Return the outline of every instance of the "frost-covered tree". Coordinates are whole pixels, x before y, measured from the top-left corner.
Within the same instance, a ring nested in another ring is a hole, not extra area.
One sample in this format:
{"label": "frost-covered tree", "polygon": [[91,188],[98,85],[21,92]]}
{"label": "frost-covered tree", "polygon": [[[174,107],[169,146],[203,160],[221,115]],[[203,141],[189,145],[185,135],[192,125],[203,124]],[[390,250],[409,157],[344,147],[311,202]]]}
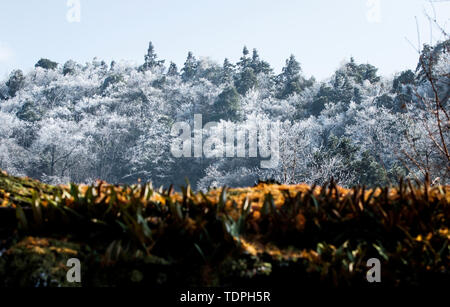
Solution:
{"label": "frost-covered tree", "polygon": [[9,80],[5,83],[8,88],[8,93],[10,97],[14,97],[19,90],[23,87],[25,82],[25,78],[22,71],[20,70],[14,70],[10,75]]}
{"label": "frost-covered tree", "polygon": [[177,76],[178,74],[178,69],[176,64],[172,62],[171,62],[168,69],[167,75],[170,76]]}
{"label": "frost-covered tree", "polygon": [[39,67],[43,69],[47,69],[52,70],[56,69],[58,65],[59,64],[48,59],[43,59],[45,58],[41,59],[35,64],[36,69],[38,67]]}
{"label": "frost-covered tree", "polygon": [[221,83],[229,86],[233,82],[234,70],[235,67],[226,57],[223,63],[222,75],[221,79]]}
{"label": "frost-covered tree", "polygon": [[182,69],[182,79],[185,81],[189,81],[193,79],[196,75],[198,64],[198,63],[192,52],[188,52],[188,55],[186,60]]}
{"label": "frost-covered tree", "polygon": [[149,46],[147,52],[148,53],[144,56],[145,61],[141,68],[144,71],[159,69],[163,69],[165,61],[166,60],[158,60],[157,54],[156,53],[152,42],[149,42]]}
{"label": "frost-covered tree", "polygon": [[307,81],[301,76],[301,70],[300,63],[296,61],[295,56],[291,55],[289,59],[286,60],[286,64],[278,78],[279,87],[280,87],[278,95],[279,98],[284,99],[293,94],[298,94],[308,86],[310,86],[314,83],[313,78],[307,85]]}

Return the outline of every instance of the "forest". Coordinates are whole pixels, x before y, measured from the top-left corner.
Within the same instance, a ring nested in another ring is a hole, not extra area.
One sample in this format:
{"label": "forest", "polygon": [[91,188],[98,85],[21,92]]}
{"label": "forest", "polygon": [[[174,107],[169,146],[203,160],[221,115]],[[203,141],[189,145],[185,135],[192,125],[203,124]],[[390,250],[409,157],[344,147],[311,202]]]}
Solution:
{"label": "forest", "polygon": [[[418,57],[417,66],[389,77],[379,75],[376,67],[370,64],[359,63],[353,58],[345,62],[327,79],[320,81],[305,76],[298,59],[291,55],[278,75],[268,62],[264,61],[257,50],[244,47],[240,60],[234,64],[227,59],[221,64],[189,52],[183,68],[159,58],[151,41],[141,66],[124,61],[107,63],[97,58],[83,65],[70,60],[62,64],[43,58],[27,73],[15,69],[5,80],[0,81],[0,168],[15,176],[28,176],[49,184],[82,183],[90,184],[99,179],[118,184],[131,184],[139,182],[154,182],[157,186],[182,185],[187,178],[195,190],[226,186],[231,187],[251,186],[260,181],[272,181],[284,184],[323,184],[331,178],[340,186],[364,185],[368,187],[394,185],[403,177],[422,181],[428,173],[433,184],[450,184],[450,157],[447,148],[450,144],[449,98],[450,94],[450,39],[431,45],[424,45]],[[193,123],[195,114],[202,114],[204,122],[217,122],[222,126],[238,124],[242,127],[275,122],[279,124],[279,164],[274,168],[260,168],[261,157],[174,157],[169,148],[178,136],[171,132],[175,122]]]}

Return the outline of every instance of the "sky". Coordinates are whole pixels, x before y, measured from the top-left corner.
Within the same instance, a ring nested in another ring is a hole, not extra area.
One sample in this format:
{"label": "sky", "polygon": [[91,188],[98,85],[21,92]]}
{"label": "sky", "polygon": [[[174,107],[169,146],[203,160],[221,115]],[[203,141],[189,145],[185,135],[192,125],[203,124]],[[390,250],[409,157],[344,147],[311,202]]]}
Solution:
{"label": "sky", "polygon": [[235,63],[241,57],[243,45],[258,50],[261,58],[269,62],[277,73],[281,71],[286,59],[293,53],[301,64],[304,74],[322,80],[332,75],[342,62],[353,56],[358,63],[369,63],[379,68],[380,74],[388,76],[406,69],[414,69],[417,63],[418,29],[421,43],[430,43],[442,38],[436,26],[431,29],[425,12],[437,17],[439,24],[450,33],[450,1],[434,2],[434,11],[428,0],[423,0],[214,0],[130,0],[0,0],[0,79],[6,78],[13,69],[31,70],[40,58],[48,58],[61,64],[71,59],[83,64],[96,57],[108,63],[112,60],[126,60],[139,64],[143,63],[149,40],[154,43],[158,57],[182,66],[189,50],[197,57],[207,56],[221,64],[226,56]]}

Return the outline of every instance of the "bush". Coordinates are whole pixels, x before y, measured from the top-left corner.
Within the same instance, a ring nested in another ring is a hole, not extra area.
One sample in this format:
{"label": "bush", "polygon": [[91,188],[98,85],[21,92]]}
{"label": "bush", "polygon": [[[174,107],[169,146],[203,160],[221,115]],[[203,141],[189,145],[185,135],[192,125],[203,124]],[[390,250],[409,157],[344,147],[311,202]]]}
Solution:
{"label": "bush", "polygon": [[435,186],[400,182],[397,187],[367,190],[362,187],[343,189],[331,182],[321,187],[273,185],[262,183],[252,188],[211,190],[207,194],[195,193],[187,185],[180,194],[169,190],[154,190],[151,185],[115,186],[100,182],[92,186],[79,185],[51,186],[28,179],[15,178],[2,173],[0,177],[0,233],[4,242],[11,242],[6,248],[6,256],[0,267],[0,280],[8,280],[12,286],[20,282],[13,277],[24,278],[12,263],[16,251],[21,251],[27,236],[36,236],[35,242],[51,242],[39,254],[33,253],[33,259],[40,255],[47,262],[61,257],[47,255],[62,243],[78,242],[70,248],[83,256],[87,276],[83,278],[83,286],[125,285],[216,286],[239,286],[246,285],[283,286],[295,279],[298,286],[366,286],[367,259],[376,257],[382,262],[382,286],[427,285],[446,285],[450,279],[449,265],[450,261],[449,245],[450,187]]}

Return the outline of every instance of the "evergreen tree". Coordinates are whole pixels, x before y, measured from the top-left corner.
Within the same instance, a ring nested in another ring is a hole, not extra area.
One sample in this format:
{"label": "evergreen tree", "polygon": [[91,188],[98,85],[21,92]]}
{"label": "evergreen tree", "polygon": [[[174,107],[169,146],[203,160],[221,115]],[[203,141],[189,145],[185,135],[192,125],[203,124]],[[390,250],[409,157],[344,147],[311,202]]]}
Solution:
{"label": "evergreen tree", "polygon": [[352,167],[357,175],[357,179],[355,184],[364,185],[371,187],[379,185],[379,186],[383,186],[389,183],[388,175],[383,167],[376,160],[370,153],[370,152],[366,150],[362,153],[361,158],[355,161],[350,161]]}
{"label": "evergreen tree", "polygon": [[158,60],[157,54],[155,52],[152,42],[149,42],[149,45],[147,53],[145,56],[145,61],[141,68],[143,70],[141,71],[146,71],[151,70],[157,68],[161,68],[164,66],[165,60]]}
{"label": "evergreen tree", "polygon": [[221,83],[226,84],[231,84],[233,80],[234,70],[234,65],[227,59],[229,58],[225,58],[223,65]]}
{"label": "evergreen tree", "polygon": [[239,94],[244,95],[251,89],[257,85],[257,77],[251,65],[253,60],[248,57],[249,52],[246,46],[244,46],[243,51],[243,55],[237,65],[239,69],[239,73],[236,77],[235,84],[236,89]]}
{"label": "evergreen tree", "polygon": [[124,82],[124,79],[122,75],[118,74],[112,74],[105,78],[105,79],[101,87],[101,90],[103,94],[107,94],[105,92],[108,88],[113,87],[122,82]]}
{"label": "evergreen tree", "polygon": [[[364,83],[368,81],[372,84],[380,81],[380,77],[377,76],[377,68],[369,64],[364,64],[358,65],[352,57],[348,63],[336,71],[331,81],[326,84],[322,84],[321,87],[309,108],[312,114],[316,116],[324,109],[326,103],[336,103],[341,102],[344,109],[341,111],[345,111],[349,104],[353,101],[359,104],[362,102],[363,98]],[[381,99],[375,102],[379,104],[389,104],[391,103],[387,97],[380,97]]]}
{"label": "evergreen tree", "polygon": [[193,79],[196,75],[197,70],[198,66],[198,63],[192,52],[189,52],[186,61],[182,70],[182,77],[183,81],[188,81]]}
{"label": "evergreen tree", "polygon": [[296,60],[294,55],[291,55],[289,59],[286,60],[286,64],[282,71],[281,75],[279,77],[279,82],[281,86],[278,96],[282,99],[284,99],[291,95],[295,93],[300,93],[304,87],[302,87],[301,68],[300,63]]}
{"label": "evergreen tree", "polygon": [[25,78],[22,71],[20,70],[15,70],[10,74],[10,78],[6,83],[7,88],[8,86],[8,93],[10,97],[15,97],[16,93],[24,86],[25,82]]}
{"label": "evergreen tree", "polygon": [[396,112],[402,112],[402,113],[406,112],[406,106],[412,102],[414,97],[413,88],[416,84],[416,75],[410,70],[408,70],[403,72],[398,76],[394,79],[392,88],[391,93],[397,94],[393,102],[390,108]]}
{"label": "evergreen tree", "polygon": [[235,83],[236,88],[239,94],[244,95],[246,95],[248,91],[257,86],[257,78],[252,68],[249,67],[244,70],[238,75],[238,78]]}
{"label": "evergreen tree", "polygon": [[226,120],[234,121],[239,120],[239,113],[240,107],[239,100],[240,98],[235,86],[225,88],[222,93],[218,97],[216,101],[213,106],[213,112],[210,113],[212,114],[209,118],[210,121],[220,121],[221,119]]}
{"label": "evergreen tree", "polygon": [[376,98],[375,102],[376,102],[377,107],[384,107],[388,109],[394,109],[395,106],[394,99],[392,99],[390,95],[386,94],[384,94]]}
{"label": "evergreen tree", "polygon": [[222,75],[222,67],[208,58],[203,58],[197,61],[197,68],[196,73],[195,75],[196,79],[202,79],[202,78],[212,82],[214,85],[218,85],[221,83]]}
{"label": "evergreen tree", "polygon": [[48,59],[40,59],[35,65],[36,68],[40,67],[41,68],[49,70],[53,70],[57,68],[58,65],[59,64]]}
{"label": "evergreen tree", "polygon": [[377,74],[378,69],[374,66],[370,64],[362,64],[360,65],[359,66],[359,71],[362,77],[363,82],[364,81],[367,80],[371,83],[373,84],[380,81],[381,79]]}
{"label": "evergreen tree", "polygon": [[247,47],[245,45],[243,48],[243,56],[246,57],[249,55],[249,51]]}
{"label": "evergreen tree", "polygon": [[66,62],[63,67],[63,74],[64,76],[69,75],[71,75],[75,73],[77,64],[72,60],[70,60]]}
{"label": "evergreen tree", "polygon": [[178,75],[178,69],[176,64],[172,62],[171,61],[167,74],[169,76],[174,76]]}
{"label": "evergreen tree", "polygon": [[372,84],[380,81],[380,77],[377,76],[377,73],[378,69],[372,65],[368,64],[363,64],[357,65],[353,57],[351,57],[350,62],[345,65],[347,76],[352,78],[359,84],[363,84],[363,82],[367,80]]}
{"label": "evergreen tree", "polygon": [[361,76],[349,74],[347,71],[339,70],[336,73],[332,82],[333,88],[333,101],[338,102],[336,101],[341,101],[345,103],[345,104],[349,104],[352,100],[352,99],[356,101],[359,97],[355,97],[355,93],[354,87],[351,81],[351,77],[358,79]]}
{"label": "evergreen tree", "polygon": [[36,122],[40,120],[41,120],[43,115],[41,111],[36,105],[29,101],[28,101],[24,103],[24,104],[16,114],[17,118],[18,118],[24,121],[31,122]]}
{"label": "evergreen tree", "polygon": [[243,48],[243,55],[240,59],[240,60],[237,64],[238,68],[239,66],[240,72],[242,72],[246,70],[246,69],[251,67],[251,59],[247,56],[249,55],[249,51],[245,45]]}
{"label": "evergreen tree", "polygon": [[403,85],[409,85],[407,84],[414,85],[415,83],[415,75],[411,70],[407,70],[403,72],[400,75],[394,79],[393,84],[393,92],[401,92],[402,86]]}
{"label": "evergreen tree", "polygon": [[260,59],[257,49],[253,49],[253,53],[252,58],[250,65],[256,75],[261,74],[259,73],[269,74],[273,71],[272,70],[269,63],[266,62]]}
{"label": "evergreen tree", "polygon": [[336,98],[334,90],[329,86],[325,84],[322,84],[317,94],[314,99],[311,103],[308,108],[308,110],[311,115],[318,116],[322,111],[325,107],[325,105],[331,101],[335,101]]}

